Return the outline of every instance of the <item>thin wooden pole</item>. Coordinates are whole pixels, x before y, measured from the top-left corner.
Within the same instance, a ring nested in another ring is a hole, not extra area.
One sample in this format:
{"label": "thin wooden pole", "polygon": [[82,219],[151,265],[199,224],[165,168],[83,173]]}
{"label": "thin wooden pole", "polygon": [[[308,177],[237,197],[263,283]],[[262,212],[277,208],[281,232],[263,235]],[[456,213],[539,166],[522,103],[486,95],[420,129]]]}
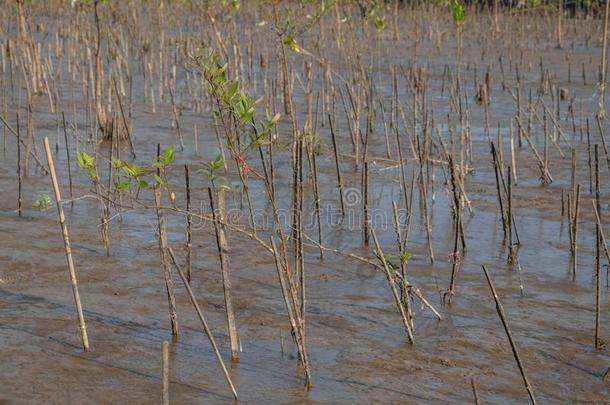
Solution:
{"label": "thin wooden pole", "polygon": [[221,269],[226,312],[227,316],[228,331],[230,339],[231,351],[231,360],[236,362],[239,358],[239,343],[233,306],[232,300],[230,276],[229,265],[227,254],[228,245],[224,231],[223,225],[219,221],[224,221],[224,213],[225,208],[224,197],[224,189],[219,189],[217,193],[218,197],[218,211],[216,211],[212,189],[208,186],[208,191],[213,219]]}
{"label": "thin wooden pole", "polygon": [[78,287],[73,261],[68,229],[65,219],[60,192],[50,147],[48,137],[44,137],[44,144],[45,152],[48,164],[55,196],[59,220],[62,231],[65,251],[72,288],[77,311],[80,332],[84,351],[89,351],[89,343]]}
{"label": "thin wooden pole", "polygon": [[202,324],[204,331],[210,342],[232,392],[236,401],[238,398],[237,393],[218,348],[214,338],[201,310],[199,306],[192,290],[184,273],[180,267],[172,249],[168,245],[167,250],[174,266],[184,284],[192,304]]}
{"label": "thin wooden pole", "polygon": [[162,346],[162,401],[163,405],[169,405],[169,344],[167,341],[163,341]]}
{"label": "thin wooden pole", "polygon": [[18,185],[18,216],[21,217],[22,215],[22,182],[21,159],[20,128],[19,119],[19,115],[17,112],[17,163]]}
{"label": "thin wooden pole", "polygon": [[514,356],[520,371],[527,391],[532,404],[536,405],[537,404],[532,387],[527,377],[522,363],[515,343],[513,340],[512,335],[505,316],[503,308],[498,296],[491,278],[485,265],[482,265],[483,270],[496,304],[496,309],[504,328],[512,350]]}

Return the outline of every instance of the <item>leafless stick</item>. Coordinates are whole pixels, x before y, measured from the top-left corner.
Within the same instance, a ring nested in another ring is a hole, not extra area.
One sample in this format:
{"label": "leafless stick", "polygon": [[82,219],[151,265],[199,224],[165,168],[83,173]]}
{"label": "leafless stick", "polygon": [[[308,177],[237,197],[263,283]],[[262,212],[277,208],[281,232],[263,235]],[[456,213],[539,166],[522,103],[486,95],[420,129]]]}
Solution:
{"label": "leafless stick", "polygon": [[600,233],[602,245],[606,258],[610,263],[610,254],[608,250],[605,236],[603,230],[600,217],[595,200],[591,200],[596,218],[597,224],[600,230]]}
{"label": "leafless stick", "polygon": [[382,264],[384,270],[396,304],[400,314],[407,334],[408,340],[410,344],[414,344],[415,342],[411,328],[405,309],[402,304],[398,293],[395,285],[395,281],[390,270],[382,250],[379,244],[375,231],[372,227],[370,231],[372,235],[375,245],[376,252],[378,257]]}
{"label": "leafless stick", "polygon": [[480,405],[481,403],[479,399],[478,394],[476,383],[474,379],[475,378],[471,378],[471,386],[472,388],[475,405]]}
{"label": "leafless stick", "polygon": [[[40,168],[43,170],[44,174],[49,174],[48,170],[38,157],[36,153],[32,150],[28,148],[24,140],[22,139],[21,139],[17,141],[20,142],[28,151],[27,153],[33,157]],[[4,118],[0,115],[0,120],[9,130],[15,137],[19,139],[20,138],[15,130],[6,122]]]}
{"label": "leafless stick", "polygon": [[210,342],[223,371],[223,372],[233,394],[235,399],[239,399],[237,393],[217,346],[214,338],[202,312],[199,306],[192,290],[184,273],[180,267],[171,247],[167,246],[167,250],[178,273],[190,298],[192,304],[202,324],[204,331]]}
{"label": "leafless stick", "polygon": [[65,219],[60,192],[48,138],[44,137],[44,146],[53,188],[55,196],[59,220],[62,231],[64,246],[73,293],[76,306],[79,326],[84,351],[89,351],[89,344],[87,332],[81,303],[73,260],[67,225]]}
{"label": "leafless stick", "polygon": [[537,404],[532,387],[527,377],[511,332],[506,319],[503,308],[498,296],[491,278],[485,265],[482,266],[482,267],[492,293],[496,305],[496,309],[502,323],[511,347],[514,356],[518,366],[531,402],[533,405]]}
{"label": "leafless stick", "polygon": [[190,283],[192,279],[192,215],[190,211],[191,209],[191,200],[190,179],[190,175],[189,166],[185,164],[185,177],[186,199],[186,241],[185,245],[187,265],[187,279]]}
{"label": "leafless stick", "polygon": [[169,405],[169,348],[169,344],[167,341],[163,341],[162,346],[162,401],[163,405]]}
{"label": "leafless stick", "polygon": [[22,182],[21,159],[21,145],[20,132],[19,115],[17,112],[17,164],[18,186],[18,216],[21,217],[22,213]]}
{"label": "leafless stick", "polygon": [[68,172],[69,184],[69,188],[71,204],[73,204],[74,197],[73,192],[73,188],[71,168],[71,162],[69,148],[67,132],[66,126],[65,115],[63,111],[62,112],[62,116],[63,126],[65,145],[67,160]]}

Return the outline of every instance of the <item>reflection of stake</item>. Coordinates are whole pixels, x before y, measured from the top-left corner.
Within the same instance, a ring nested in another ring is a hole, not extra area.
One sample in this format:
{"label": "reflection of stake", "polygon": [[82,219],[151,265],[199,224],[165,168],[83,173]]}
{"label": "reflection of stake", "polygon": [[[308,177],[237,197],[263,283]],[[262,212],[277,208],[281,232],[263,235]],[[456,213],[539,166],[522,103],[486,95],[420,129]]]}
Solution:
{"label": "reflection of stake", "polygon": [[58,182],[56,176],[54,165],[48,138],[44,137],[44,143],[45,151],[50,173],[56,201],[59,221],[62,231],[65,251],[72,288],[77,311],[80,332],[84,350],[88,352],[89,346],[88,337],[83,313],[73,261],[67,225],[65,219]]}

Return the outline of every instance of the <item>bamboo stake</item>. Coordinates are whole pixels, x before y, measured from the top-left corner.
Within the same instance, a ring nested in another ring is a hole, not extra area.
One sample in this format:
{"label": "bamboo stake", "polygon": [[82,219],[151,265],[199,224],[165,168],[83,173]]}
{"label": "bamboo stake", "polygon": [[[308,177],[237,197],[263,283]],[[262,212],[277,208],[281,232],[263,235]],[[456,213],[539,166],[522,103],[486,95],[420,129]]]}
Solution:
{"label": "bamboo stake", "polygon": [[44,139],[44,146],[53,188],[55,196],[59,220],[62,231],[64,246],[73,293],[76,306],[80,333],[84,351],[89,351],[89,344],[87,332],[81,303],[73,260],[67,225],[65,219],[59,187],[56,175],[51,151],[47,136]]}

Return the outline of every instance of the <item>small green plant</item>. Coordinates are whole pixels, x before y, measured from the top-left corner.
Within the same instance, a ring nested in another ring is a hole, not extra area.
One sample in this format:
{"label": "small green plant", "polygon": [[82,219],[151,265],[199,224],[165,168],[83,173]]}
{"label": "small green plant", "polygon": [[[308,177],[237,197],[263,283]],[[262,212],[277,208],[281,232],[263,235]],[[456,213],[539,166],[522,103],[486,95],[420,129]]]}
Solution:
{"label": "small green plant", "polygon": [[461,0],[454,0],[452,6],[452,12],[453,18],[455,22],[459,27],[463,24],[465,17],[465,10],[461,2]]}
{"label": "small green plant", "polygon": [[374,25],[377,30],[378,31],[382,31],[385,29],[386,25],[386,18],[384,14],[384,16],[374,15]]}
{"label": "small green plant", "polygon": [[223,158],[221,154],[218,154],[213,160],[207,163],[204,163],[204,166],[197,170],[198,173],[204,175],[213,183],[219,176],[220,171],[224,168],[225,163]]}
{"label": "small green plant", "polygon": [[95,159],[86,152],[83,151],[82,153],[77,152],[77,163],[80,168],[88,171],[92,179],[95,180],[97,179],[97,174],[94,163],[95,163]]}
{"label": "small green plant", "polygon": [[384,253],[384,259],[389,268],[394,271],[398,271],[398,269],[409,261],[412,255],[411,253],[404,251],[398,254],[388,253]]}
{"label": "small green plant", "polygon": [[[135,185],[137,188],[136,199],[140,190],[150,188],[154,184],[161,186],[167,184],[168,178],[167,170],[173,162],[175,155],[174,148],[171,146],[164,150],[162,154],[153,162],[144,166],[140,166],[134,163],[133,164],[115,157],[111,159],[112,166],[117,170],[114,185],[116,191],[121,192],[129,190]],[[98,193],[101,194],[104,187],[96,171],[95,158],[86,152],[77,153],[77,163],[80,168],[87,171],[96,188]],[[174,193],[169,192],[171,200]]]}
{"label": "small green plant", "polygon": [[49,209],[51,206],[52,202],[50,196],[46,193],[44,193],[41,197],[36,200],[35,201],[33,205],[38,209],[41,211],[45,211]]}

